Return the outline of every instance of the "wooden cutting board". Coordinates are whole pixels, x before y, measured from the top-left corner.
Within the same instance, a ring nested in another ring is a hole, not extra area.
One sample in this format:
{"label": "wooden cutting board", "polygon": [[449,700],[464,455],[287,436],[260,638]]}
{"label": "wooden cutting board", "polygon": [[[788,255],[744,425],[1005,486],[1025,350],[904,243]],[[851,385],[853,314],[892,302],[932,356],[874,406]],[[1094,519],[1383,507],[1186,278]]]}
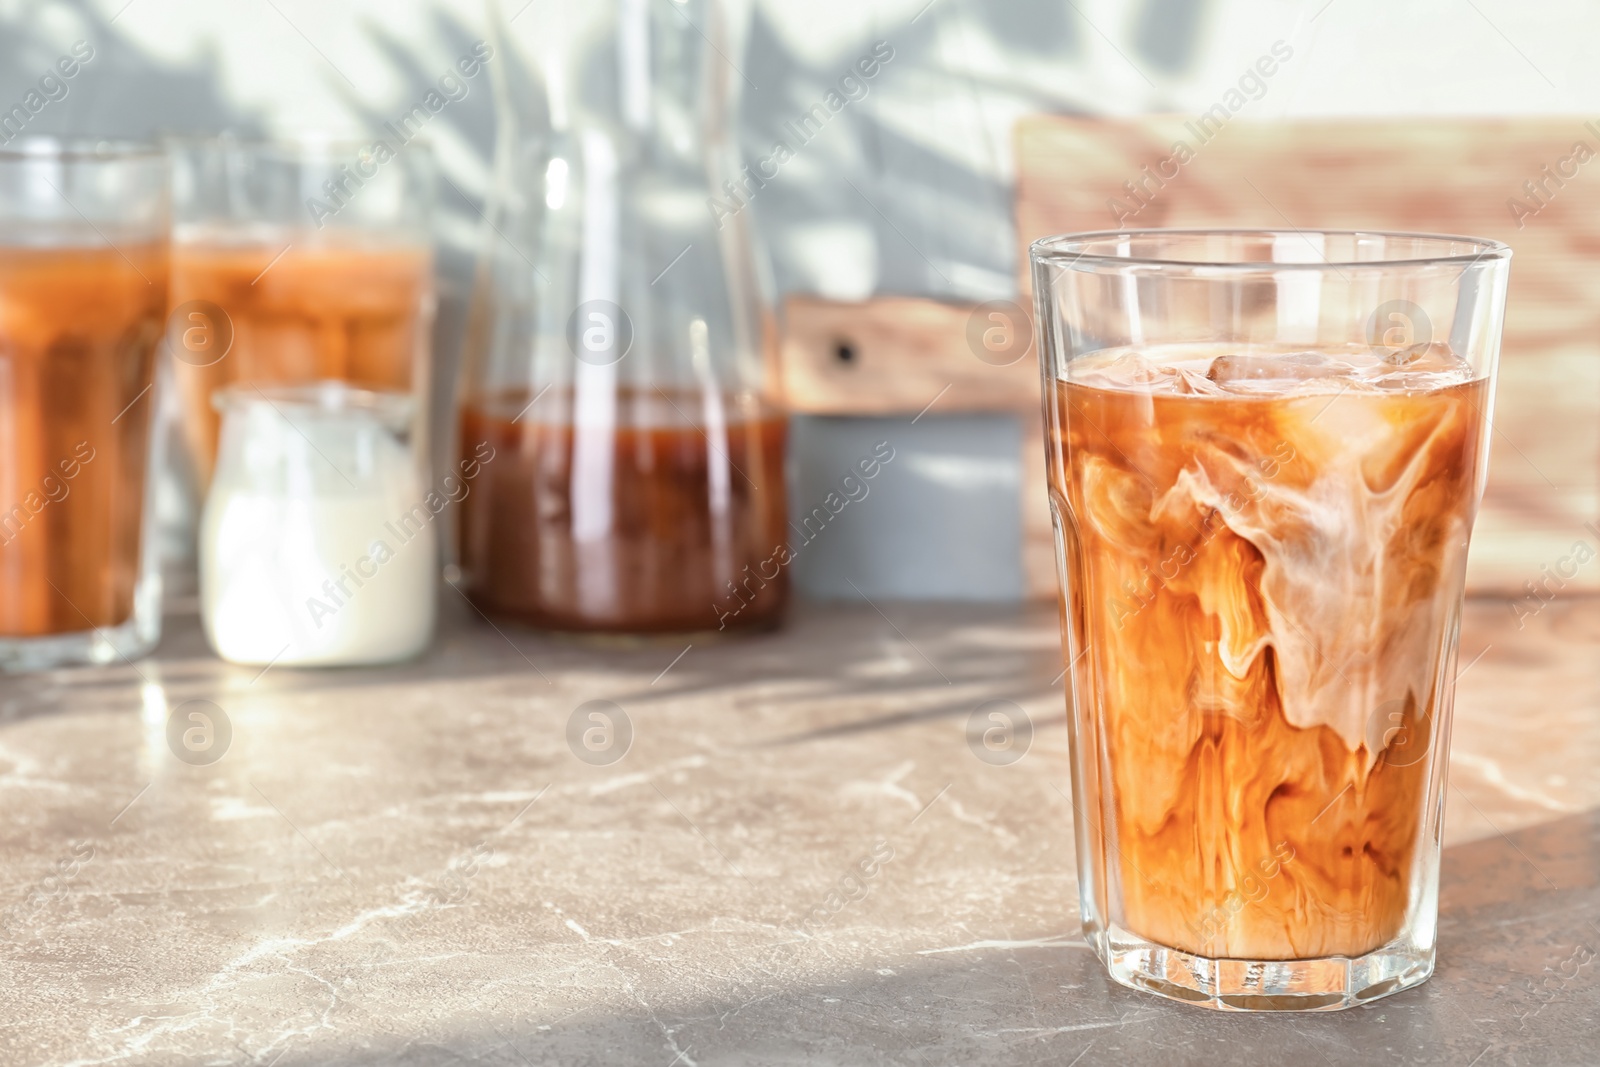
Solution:
{"label": "wooden cutting board", "polygon": [[[1103,119],[1040,116],[1021,120],[1015,134],[1020,305],[1032,308],[1026,248],[1044,235],[1124,226],[1390,229],[1468,234],[1501,239],[1514,248],[1490,474],[1469,568],[1469,590],[1522,595],[1526,611],[1552,596],[1600,590],[1600,127],[1578,119],[1232,122],[1201,143],[1186,116]],[[1031,441],[1039,439],[1036,354],[1004,368],[974,357],[970,330],[976,307],[891,296],[852,306],[799,296],[788,302],[781,371],[790,402],[798,411],[916,415],[940,392],[934,411],[1013,410],[1027,418]],[[1025,560],[1033,593],[1052,596],[1055,583],[1039,446],[1025,449]],[[1192,156],[1158,188],[1147,181],[1142,205],[1123,186],[1170,157],[1178,139],[1194,150]],[[1595,157],[1579,162],[1581,141]]]}

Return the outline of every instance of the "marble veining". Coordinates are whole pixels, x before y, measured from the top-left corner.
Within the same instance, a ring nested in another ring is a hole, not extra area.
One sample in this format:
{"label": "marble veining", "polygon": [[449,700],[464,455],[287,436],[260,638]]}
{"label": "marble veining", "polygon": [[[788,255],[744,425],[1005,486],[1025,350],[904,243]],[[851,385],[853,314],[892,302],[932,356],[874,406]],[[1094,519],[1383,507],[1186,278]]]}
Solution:
{"label": "marble veining", "polygon": [[[1503,601],[1470,602],[1464,627],[1447,823],[1439,973],[1423,988],[1351,1013],[1286,1020],[1223,1017],[1134,995],[1106,980],[1078,930],[1060,654],[1051,609],[893,605],[801,608],[784,632],[728,642],[667,642],[603,647],[488,626],[457,612],[425,660],[389,671],[230,668],[209,655],[192,617],[172,617],[159,656],[136,664],[0,681],[0,1005],[0,1061],[9,1064],[389,1064],[1080,1063],[1347,1062],[1352,1054],[1423,1064],[1593,1064],[1600,1041],[1600,599],[1561,598],[1519,629]],[[978,758],[967,744],[968,716],[991,700],[1010,701],[1033,727],[1026,753],[1003,765]],[[222,711],[232,735],[219,759],[174,742],[170,719],[210,705]],[[572,718],[594,705],[620,710],[611,721]]]}

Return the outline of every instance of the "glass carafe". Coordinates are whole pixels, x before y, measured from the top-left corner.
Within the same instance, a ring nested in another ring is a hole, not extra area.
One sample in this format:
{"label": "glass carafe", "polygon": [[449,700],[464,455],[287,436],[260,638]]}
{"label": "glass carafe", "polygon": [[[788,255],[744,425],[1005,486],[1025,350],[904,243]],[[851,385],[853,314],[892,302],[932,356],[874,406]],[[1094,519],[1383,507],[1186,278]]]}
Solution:
{"label": "glass carafe", "polygon": [[715,3],[602,0],[581,5],[539,0],[493,13],[502,62],[495,67],[500,119],[493,193],[475,293],[460,406],[459,445],[465,456],[487,442],[499,457],[463,504],[458,550],[464,590],[484,612],[558,630],[633,633],[708,631],[773,625],[786,602],[785,419],[762,387],[767,317],[742,195],[730,197],[732,78],[725,24]]}

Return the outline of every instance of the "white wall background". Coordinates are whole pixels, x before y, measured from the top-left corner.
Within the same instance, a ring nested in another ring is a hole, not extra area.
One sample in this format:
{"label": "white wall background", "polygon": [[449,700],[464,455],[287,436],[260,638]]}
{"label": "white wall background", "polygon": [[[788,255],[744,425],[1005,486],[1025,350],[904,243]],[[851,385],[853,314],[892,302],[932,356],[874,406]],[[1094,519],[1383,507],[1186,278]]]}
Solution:
{"label": "white wall background", "polygon": [[[745,91],[740,143],[751,161],[768,153],[782,123],[805,109],[876,40],[889,41],[897,53],[860,103],[851,105],[788,165],[754,205],[782,289],[857,299],[877,292],[987,299],[1013,295],[1010,128],[1015,117],[1039,110],[1100,114],[1204,110],[1276,39],[1290,40],[1297,53],[1252,112],[1256,116],[1572,114],[1600,118],[1600,6],[1589,0],[780,0],[739,0],[749,33],[735,61],[756,88]],[[364,135],[405,109],[487,29],[484,7],[475,0],[0,0],[0,109],[9,109],[75,40],[88,40],[97,52],[62,100],[44,108],[29,131],[98,136],[217,132]],[[935,413],[912,430],[889,421],[869,428],[815,419],[796,429],[797,505],[865,431],[896,437],[904,444],[903,485],[878,493],[798,575],[814,595],[837,595],[853,581],[870,595],[1008,598],[1019,595],[1015,452],[1017,428],[1002,419],[940,419]],[[437,342],[444,376],[454,363],[495,127],[486,78],[428,127],[445,172],[440,233],[444,305]]]}

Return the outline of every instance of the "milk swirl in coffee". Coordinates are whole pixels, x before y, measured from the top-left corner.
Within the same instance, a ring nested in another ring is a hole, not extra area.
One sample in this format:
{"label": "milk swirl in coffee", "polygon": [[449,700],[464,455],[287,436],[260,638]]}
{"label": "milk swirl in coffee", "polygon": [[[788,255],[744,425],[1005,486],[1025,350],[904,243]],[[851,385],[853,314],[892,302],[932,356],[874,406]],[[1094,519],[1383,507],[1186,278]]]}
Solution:
{"label": "milk swirl in coffee", "polygon": [[1435,343],[1404,348],[1177,345],[1109,350],[1075,360],[1056,387],[1060,462],[1052,493],[1065,541],[1069,656],[1088,649],[1074,668],[1077,743],[1100,753],[1095,781],[1080,782],[1087,844],[1105,856],[1110,917],[1136,936],[1207,957],[1290,959],[1369,953],[1399,934],[1421,884],[1418,834],[1425,805],[1439,803],[1436,762],[1422,757],[1447,736],[1459,592],[1485,455],[1480,428],[1488,384],[1446,345]]}

